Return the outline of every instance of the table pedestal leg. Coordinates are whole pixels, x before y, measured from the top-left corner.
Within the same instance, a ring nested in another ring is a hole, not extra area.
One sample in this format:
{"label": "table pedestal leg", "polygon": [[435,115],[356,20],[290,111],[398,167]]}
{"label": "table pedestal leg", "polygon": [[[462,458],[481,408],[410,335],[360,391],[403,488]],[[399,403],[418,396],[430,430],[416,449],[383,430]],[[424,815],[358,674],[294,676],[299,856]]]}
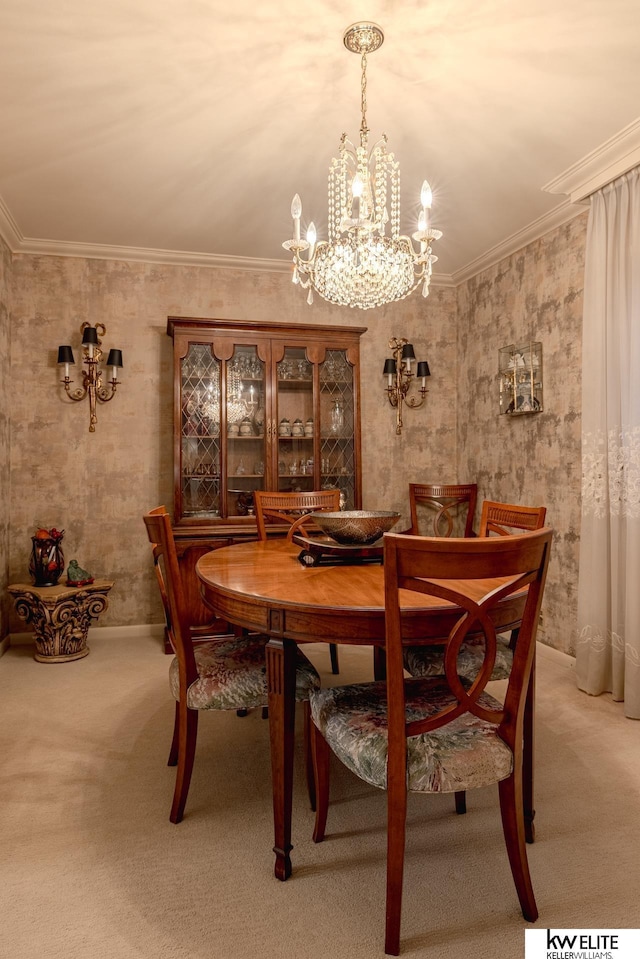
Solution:
{"label": "table pedestal leg", "polygon": [[290,856],[291,846],[291,828],[295,718],[295,700],[296,646],[294,642],[277,638],[271,638],[266,648],[272,776],[274,824],[274,850],[276,857],[274,872],[277,879],[284,881],[290,876],[292,869]]}

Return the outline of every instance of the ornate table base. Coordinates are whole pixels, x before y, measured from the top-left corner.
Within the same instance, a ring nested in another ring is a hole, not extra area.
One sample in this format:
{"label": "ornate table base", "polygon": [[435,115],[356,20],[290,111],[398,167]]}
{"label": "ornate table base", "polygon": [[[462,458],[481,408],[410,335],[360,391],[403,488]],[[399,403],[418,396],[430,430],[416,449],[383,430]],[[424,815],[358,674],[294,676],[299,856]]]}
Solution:
{"label": "ornate table base", "polygon": [[91,620],[96,619],[108,606],[107,595],[114,583],[97,579],[94,583],[81,587],[52,586],[44,587],[22,584],[9,585],[8,590],[14,597],[17,614],[25,621],[33,624],[36,651],[33,657],[40,662],[68,662],[88,656],[87,635]]}

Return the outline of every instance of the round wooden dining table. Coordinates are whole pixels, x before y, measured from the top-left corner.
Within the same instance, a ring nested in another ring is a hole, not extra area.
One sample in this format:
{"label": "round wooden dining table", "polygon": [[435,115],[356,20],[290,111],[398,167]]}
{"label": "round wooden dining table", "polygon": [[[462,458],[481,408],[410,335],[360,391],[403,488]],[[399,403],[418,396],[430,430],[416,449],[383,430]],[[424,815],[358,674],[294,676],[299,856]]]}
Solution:
{"label": "round wooden dining table", "polygon": [[[217,549],[202,556],[196,566],[203,600],[216,614],[231,623],[269,636],[266,652],[273,796],[275,876],[285,881],[291,873],[291,826],[295,709],[295,644],[311,642],[369,645],[374,646],[374,670],[377,678],[384,677],[384,637],[385,633],[384,570],[380,563],[368,563],[307,566],[299,561],[300,547],[279,538],[266,541],[243,543]],[[404,642],[408,645],[442,643],[461,614],[460,608],[437,598],[407,591],[401,599]],[[506,599],[491,616],[498,632],[518,628],[525,600],[525,590]],[[477,600],[503,580],[456,580],[456,588]],[[531,823],[533,818],[531,786],[524,816]]]}

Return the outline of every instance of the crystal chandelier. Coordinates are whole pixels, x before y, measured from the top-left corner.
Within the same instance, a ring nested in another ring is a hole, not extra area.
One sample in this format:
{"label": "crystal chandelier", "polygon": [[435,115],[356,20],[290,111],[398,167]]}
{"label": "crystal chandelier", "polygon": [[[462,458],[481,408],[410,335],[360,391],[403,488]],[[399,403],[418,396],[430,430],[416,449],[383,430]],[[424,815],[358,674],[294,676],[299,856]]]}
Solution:
{"label": "crystal chandelier", "polygon": [[367,55],[380,47],[385,37],[381,28],[372,22],[358,22],[346,29],[343,39],[348,51],[361,54],[361,111],[360,144],[357,148],[343,133],[338,156],[332,159],[328,179],[328,241],[318,241],[314,222],[309,224],[305,241],[300,236],[301,203],[299,195],[295,194],[291,208],[295,236],[281,245],[293,255],[293,282],[308,290],[307,303],[313,303],[313,289],[329,302],[343,306],[371,309],[408,296],[421,284],[423,297],[428,295],[433,263],[438,259],[432,252],[432,242],[442,236],[442,232],[431,228],[430,219],[432,192],[427,180],[423,182],[420,198],[422,207],[417,230],[411,235],[418,245],[417,250],[409,237],[400,233],[400,169],[393,153],[387,151],[385,134],[368,150],[369,131],[366,120],[366,77]]}

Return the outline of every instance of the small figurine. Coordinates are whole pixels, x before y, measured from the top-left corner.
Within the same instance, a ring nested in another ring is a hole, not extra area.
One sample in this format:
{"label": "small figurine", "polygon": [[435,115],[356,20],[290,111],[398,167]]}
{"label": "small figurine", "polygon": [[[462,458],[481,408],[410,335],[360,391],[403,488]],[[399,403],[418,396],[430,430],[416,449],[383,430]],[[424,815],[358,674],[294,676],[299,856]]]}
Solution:
{"label": "small figurine", "polygon": [[89,572],[80,567],[76,559],[70,560],[67,572],[66,586],[79,587],[93,583],[94,579]]}

